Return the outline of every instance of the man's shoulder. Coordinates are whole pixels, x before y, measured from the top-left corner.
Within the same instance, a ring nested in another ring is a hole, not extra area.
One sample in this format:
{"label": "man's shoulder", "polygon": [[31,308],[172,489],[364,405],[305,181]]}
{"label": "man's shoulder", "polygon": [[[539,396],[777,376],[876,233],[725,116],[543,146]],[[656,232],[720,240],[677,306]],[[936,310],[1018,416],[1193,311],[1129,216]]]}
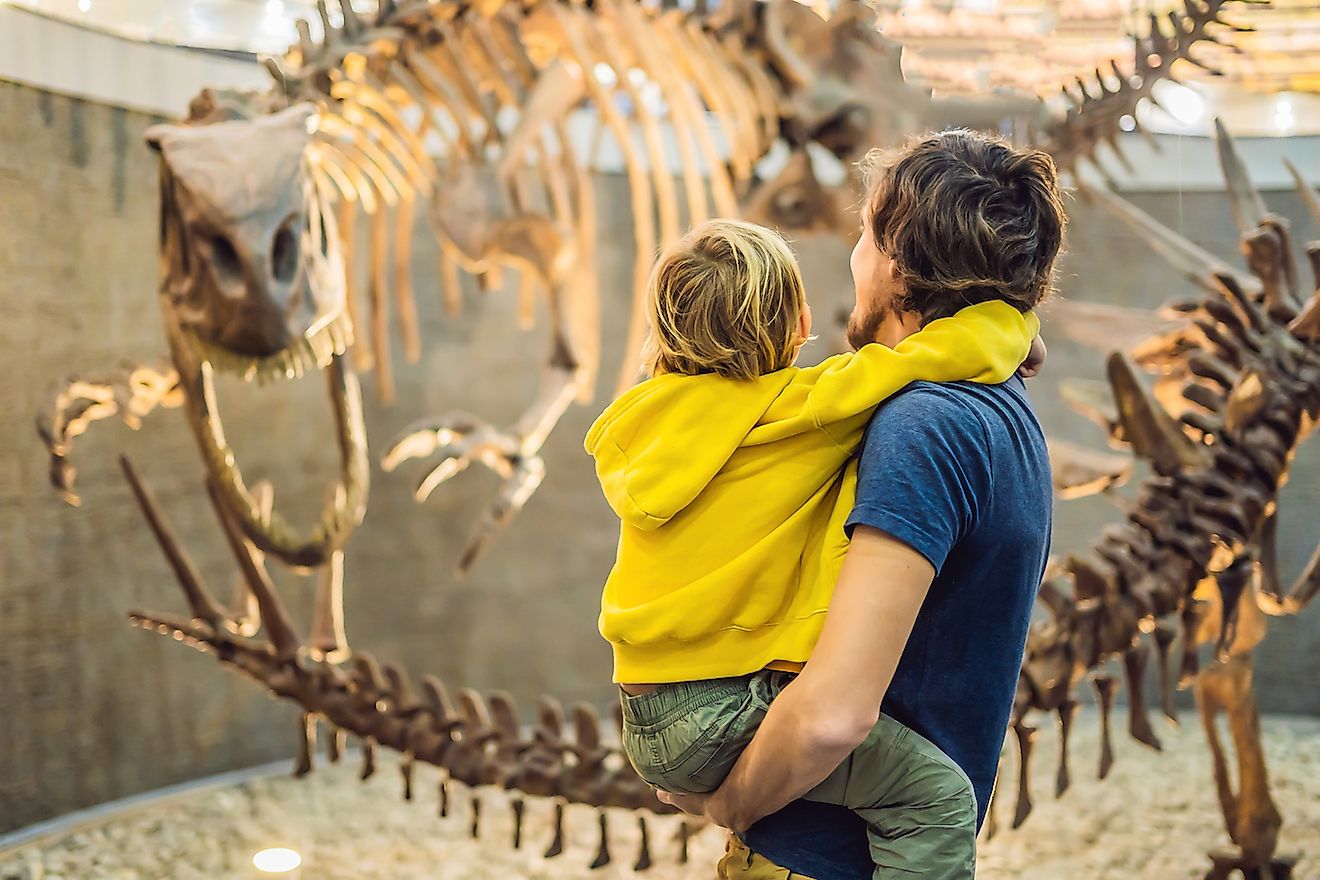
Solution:
{"label": "man's shoulder", "polygon": [[913,382],[887,400],[878,408],[871,424],[872,432],[878,428],[917,427],[929,432],[943,428],[964,428],[985,422],[986,416],[992,412],[1008,413],[1035,419],[1035,415],[1022,380],[1016,377],[996,385],[971,382],[942,383],[925,381]]}

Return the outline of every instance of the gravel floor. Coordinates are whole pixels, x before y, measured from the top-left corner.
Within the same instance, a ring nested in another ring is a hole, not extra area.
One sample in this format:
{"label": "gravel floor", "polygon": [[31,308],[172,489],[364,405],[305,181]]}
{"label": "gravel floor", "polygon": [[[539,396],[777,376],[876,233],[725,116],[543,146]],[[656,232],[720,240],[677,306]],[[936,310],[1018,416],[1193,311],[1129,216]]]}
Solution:
{"label": "gravel floor", "polygon": [[[483,793],[481,839],[469,839],[470,810],[465,793],[456,798],[450,819],[437,819],[436,771],[418,769],[415,801],[403,802],[396,767],[387,755],[371,781],[358,783],[354,766],[326,766],[304,780],[272,776],[132,810],[101,823],[0,853],[0,880],[258,878],[251,864],[251,854],[267,846],[289,846],[303,854],[302,877],[329,880],[360,878],[421,878],[479,880],[486,878],[613,878],[631,876],[639,838],[635,819],[623,813],[610,816],[612,864],[596,872],[587,868],[595,852],[596,818],[590,809],[569,809],[568,852],[553,861],[539,857],[549,840],[549,807],[529,807],[523,850],[510,848],[512,816],[500,792]],[[1122,737],[1117,743],[1119,762],[1105,783],[1093,780],[1098,738],[1094,718],[1081,716],[1074,746],[1074,787],[1061,802],[1052,799],[1054,737],[1047,731],[1040,734],[1035,760],[1036,811],[1021,831],[1002,833],[982,846],[978,876],[984,880],[1079,878],[1105,880],[1201,878],[1206,865],[1204,851],[1224,841],[1209,777],[1209,757],[1197,724],[1163,732],[1166,751],[1158,755]],[[1297,880],[1320,876],[1320,719],[1270,718],[1263,727],[1276,800],[1285,818],[1281,851],[1303,855]],[[693,839],[691,865],[675,863],[674,819],[651,822],[656,866],[645,875],[654,880],[710,877],[723,840],[714,828]],[[1013,786],[1002,809],[1006,821]]]}

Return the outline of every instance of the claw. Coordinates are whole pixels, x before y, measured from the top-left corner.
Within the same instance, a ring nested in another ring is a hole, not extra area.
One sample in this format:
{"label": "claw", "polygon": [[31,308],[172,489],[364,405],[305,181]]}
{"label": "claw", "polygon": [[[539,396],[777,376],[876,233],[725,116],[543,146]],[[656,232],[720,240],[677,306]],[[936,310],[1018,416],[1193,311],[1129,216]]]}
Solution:
{"label": "claw", "polygon": [[544,464],[533,448],[541,439],[515,432],[501,431],[473,416],[461,412],[416,423],[399,436],[381,461],[383,469],[390,472],[406,460],[438,455],[441,459],[419,482],[413,495],[418,502],[425,501],[438,486],[479,461],[505,480],[500,493],[474,528],[456,569],[459,575],[466,573],[493,537],[518,514],[544,478]]}
{"label": "claw", "polygon": [[462,412],[435,419],[425,419],[411,425],[400,434],[382,459],[382,468],[387,472],[392,472],[404,461],[432,455],[441,448],[453,444],[459,437],[474,432],[481,424],[479,419]]}

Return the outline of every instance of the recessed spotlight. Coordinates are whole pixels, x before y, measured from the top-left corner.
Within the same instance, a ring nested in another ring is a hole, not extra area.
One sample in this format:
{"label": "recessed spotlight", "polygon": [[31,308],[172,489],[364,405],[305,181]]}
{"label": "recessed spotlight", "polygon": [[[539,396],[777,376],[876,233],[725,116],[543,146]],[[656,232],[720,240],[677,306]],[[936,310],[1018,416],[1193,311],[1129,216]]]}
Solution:
{"label": "recessed spotlight", "polygon": [[302,859],[298,852],[288,848],[268,848],[255,853],[252,858],[252,862],[255,868],[261,872],[273,874],[285,874],[295,870],[301,865]]}

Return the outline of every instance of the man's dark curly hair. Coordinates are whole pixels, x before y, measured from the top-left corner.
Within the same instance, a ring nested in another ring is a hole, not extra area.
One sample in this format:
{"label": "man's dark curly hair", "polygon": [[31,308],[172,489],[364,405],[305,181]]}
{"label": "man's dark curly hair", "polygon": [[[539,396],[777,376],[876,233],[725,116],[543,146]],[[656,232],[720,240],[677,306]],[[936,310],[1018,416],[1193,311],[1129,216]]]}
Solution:
{"label": "man's dark curly hair", "polygon": [[919,138],[895,155],[873,150],[862,163],[868,190],[863,216],[880,251],[895,261],[895,269],[906,290],[897,307],[920,316],[922,323],[949,316],[965,306],[994,299],[1006,301],[1024,312],[1034,308],[1052,291],[1054,263],[1062,248],[1066,217],[1055,166],[1049,154],[1033,149],[1019,149],[996,137],[966,130],[950,130]]}

